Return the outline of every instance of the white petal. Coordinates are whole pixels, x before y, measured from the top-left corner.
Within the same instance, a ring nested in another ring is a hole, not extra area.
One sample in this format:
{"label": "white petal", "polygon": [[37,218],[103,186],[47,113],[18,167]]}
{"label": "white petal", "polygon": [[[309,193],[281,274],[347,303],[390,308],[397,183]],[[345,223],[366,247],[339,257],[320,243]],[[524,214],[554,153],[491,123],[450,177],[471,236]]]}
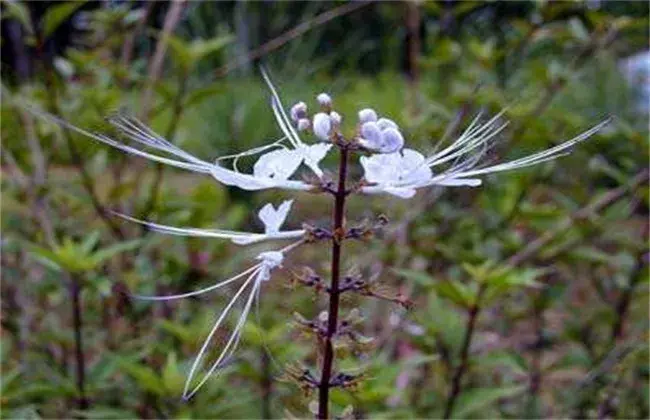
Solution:
{"label": "white petal", "polygon": [[364,170],[364,178],[369,182],[381,184],[391,184],[399,182],[400,165],[401,157],[396,153],[394,154],[376,154],[369,157],[361,156],[360,162]]}
{"label": "white petal", "polygon": [[288,214],[292,206],[293,200],[286,200],[276,210],[271,203],[266,204],[259,212],[258,216],[265,226],[265,233],[270,234],[278,233]]}
{"label": "white petal", "polygon": [[251,175],[237,172],[223,168],[217,165],[213,165],[211,172],[212,176],[219,181],[227,185],[234,186],[251,191],[274,188],[306,191],[310,190],[314,187],[301,181],[276,179],[272,178],[258,177]]}
{"label": "white petal", "polygon": [[329,140],[332,124],[330,117],[326,114],[321,112],[316,114],[313,118],[313,131],[316,136],[323,140]]}
{"label": "white petal", "polygon": [[307,146],[309,145],[304,145],[299,149],[302,154],[305,164],[320,178],[322,177],[323,173],[319,166],[319,164],[325,157],[332,147],[332,144],[319,143]]}
{"label": "white petal", "polygon": [[253,168],[253,174],[255,177],[266,178],[270,178],[286,180],[293,175],[301,163],[302,161],[300,154],[295,151],[283,149],[279,149],[265,154],[258,159]]}

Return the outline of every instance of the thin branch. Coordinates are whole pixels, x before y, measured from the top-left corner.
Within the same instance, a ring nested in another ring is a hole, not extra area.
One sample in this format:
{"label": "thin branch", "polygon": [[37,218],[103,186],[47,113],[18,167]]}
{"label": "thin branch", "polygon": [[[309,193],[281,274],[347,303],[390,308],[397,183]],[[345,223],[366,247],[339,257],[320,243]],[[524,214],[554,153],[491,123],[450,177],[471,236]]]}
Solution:
{"label": "thin branch", "polygon": [[319,26],[333,19],[350,13],[371,3],[366,1],[360,1],[356,2],[347,2],[342,5],[322,13],[311,19],[303,22],[273,39],[250,51],[245,55],[237,57],[230,62],[219,68],[215,71],[216,77],[222,77],[231,71],[241,66],[254,60],[258,59],[279,48],[290,41]]}
{"label": "thin branch", "polygon": [[481,308],[482,298],[487,288],[485,284],[481,284],[476,296],[474,304],[469,308],[466,326],[460,356],[460,362],[455,370],[447,400],[443,417],[445,419],[449,419],[453,413],[453,409],[458,398],[462,391],[462,379],[469,366],[469,352],[476,324]]}
{"label": "thin branch", "polygon": [[594,214],[613,204],[626,194],[641,185],[648,182],[648,177],[650,174],[650,169],[643,169],[625,184],[608,192],[590,203],[578,211],[568,216],[557,224],[556,228],[547,232],[530,242],[523,249],[512,256],[506,262],[508,265],[517,266],[535,255],[545,246],[568,231],[575,222],[588,218]]}
{"label": "thin branch", "polygon": [[183,8],[187,0],[173,0],[171,5],[166,15],[161,36],[156,46],[154,54],[149,64],[147,79],[147,86],[145,90],[142,106],[141,116],[144,121],[148,121],[152,105],[154,87],[161,75],[164,61],[168,45],[169,37],[174,31],[181,19]]}

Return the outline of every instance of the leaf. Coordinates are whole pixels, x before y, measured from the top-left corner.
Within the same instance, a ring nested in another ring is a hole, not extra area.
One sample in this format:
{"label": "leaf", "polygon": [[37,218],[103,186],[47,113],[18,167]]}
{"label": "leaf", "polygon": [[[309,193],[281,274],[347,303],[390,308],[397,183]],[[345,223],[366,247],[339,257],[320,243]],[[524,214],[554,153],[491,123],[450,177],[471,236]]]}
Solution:
{"label": "leaf", "polygon": [[30,252],[40,263],[49,268],[55,271],[62,271],[62,262],[58,255],[54,252],[50,250],[46,249],[34,244],[28,243],[27,242],[27,246]]}
{"label": "leaf", "polygon": [[165,395],[165,387],[160,377],[150,368],[129,360],[122,358],[118,358],[118,363],[122,369],[124,371],[135,380],[140,387],[157,395]]}
{"label": "leaf", "polygon": [[434,278],[423,272],[414,270],[406,269],[394,269],[393,271],[398,275],[405,277],[407,280],[411,280],[420,285],[429,288],[433,286],[435,282]]}
{"label": "leaf", "polygon": [[206,40],[199,39],[193,40],[190,46],[191,53],[195,62],[197,62],[202,59],[209,55],[214,53],[222,49],[234,39],[231,35],[225,35]]}
{"label": "leaf", "polygon": [[475,293],[469,287],[457,280],[449,280],[447,281],[442,281],[435,284],[434,288],[439,296],[450,300],[461,307],[468,308],[474,304],[475,298]]}
{"label": "leaf", "polygon": [[465,418],[495,403],[500,399],[514,396],[528,389],[526,385],[517,385],[515,386],[506,386],[486,388],[476,388],[467,390],[460,395],[455,405],[452,417],[459,418]]}
{"label": "leaf", "polygon": [[97,244],[99,240],[100,236],[100,232],[98,231],[94,231],[88,235],[81,244],[80,246],[84,254],[90,254],[91,252]]}
{"label": "leaf", "polygon": [[86,3],[83,1],[72,1],[62,4],[58,4],[47,9],[43,18],[43,37],[46,39],[67,19]]}
{"label": "leaf", "polygon": [[103,248],[103,249],[94,253],[91,258],[93,265],[98,265],[107,260],[120,253],[132,250],[137,248],[142,244],[142,240],[138,239],[116,244],[107,248]]}

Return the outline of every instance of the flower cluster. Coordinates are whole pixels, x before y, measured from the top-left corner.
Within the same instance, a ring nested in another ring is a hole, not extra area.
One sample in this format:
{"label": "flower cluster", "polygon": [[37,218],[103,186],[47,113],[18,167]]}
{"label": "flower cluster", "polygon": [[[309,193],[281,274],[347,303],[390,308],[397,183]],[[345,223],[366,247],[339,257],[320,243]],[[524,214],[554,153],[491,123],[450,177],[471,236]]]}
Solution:
{"label": "flower cluster", "polygon": [[[281,189],[333,193],[339,199],[349,192],[326,188],[327,178],[319,165],[334,145],[346,151],[359,152],[364,178],[354,191],[363,194],[388,194],[406,199],[414,196],[418,189],[434,186],[479,186],[483,182],[479,177],[492,173],[523,168],[557,158],[601,129],[608,121],[601,123],[572,139],[551,148],[529,156],[503,163],[487,165],[481,162],[507,124],[502,118],[503,112],[482,123],[480,114],[454,142],[442,150],[428,154],[404,147],[406,141],[398,124],[387,118],[378,116],[375,110],[368,108],[359,110],[355,133],[350,139],[342,135],[343,117],[334,110],[331,96],[323,92],[316,97],[320,110],[310,117],[306,103],[298,102],[286,111],[276,90],[267,75],[262,72],[271,94],[271,108],[282,137],[266,145],[232,155],[219,157],[213,162],[200,159],[172,144],[134,118],[116,114],[108,121],[133,143],[128,144],[100,133],[90,132],[51,115],[31,109],[35,113],[71,130],[128,153],[179,168],[209,175],[221,183],[246,190]],[[264,205],[257,215],[264,225],[264,233],[254,233],[190,227],[175,227],[135,219],[125,215],[120,216],[131,221],[146,225],[149,229],[166,234],[227,239],[239,245],[248,245],[269,240],[299,239],[290,245],[278,250],[262,252],[256,256],[256,263],[246,270],[226,280],[196,291],[170,296],[136,296],[147,300],[171,300],[204,294],[243,279],[243,283],[219,316],[195,359],[185,386],[184,397],[190,398],[219,367],[225,363],[237,347],[242,329],[253,302],[258,299],[262,284],[270,279],[274,269],[281,266],[286,253],[310,240],[308,229],[281,231],[293,201],[285,201],[277,209],[271,204]],[[203,363],[208,348],[218,330],[239,299],[248,289],[249,295],[244,300],[243,308],[227,341],[216,361],[212,362],[201,380],[193,386],[193,380]],[[239,172],[238,161],[247,156],[258,156],[250,173]],[[315,180],[308,182],[292,178],[302,166],[315,175]],[[300,135],[311,135],[317,140],[313,144],[305,143]],[[329,292],[338,294],[344,289],[337,289]],[[343,174],[339,186],[346,184]],[[341,238],[332,236],[335,242]]]}

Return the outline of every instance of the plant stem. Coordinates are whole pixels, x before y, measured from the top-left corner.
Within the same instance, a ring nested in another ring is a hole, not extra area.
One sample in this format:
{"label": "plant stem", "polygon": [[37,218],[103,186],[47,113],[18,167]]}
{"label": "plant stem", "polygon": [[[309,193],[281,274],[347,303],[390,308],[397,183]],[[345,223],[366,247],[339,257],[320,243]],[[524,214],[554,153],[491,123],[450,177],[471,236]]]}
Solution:
{"label": "plant stem", "polygon": [[266,350],[262,348],[261,353],[262,375],[261,381],[262,395],[262,419],[272,419],[271,405],[272,389],[272,383],[271,362],[270,357]]}
{"label": "plant stem", "polygon": [[481,285],[477,293],[475,302],[469,309],[465,334],[460,356],[460,362],[456,369],[452,381],[452,385],[447,400],[443,419],[450,419],[456,401],[461,392],[461,387],[462,379],[469,365],[469,351],[476,323],[480,310],[480,305],[482,297],[486,289],[485,285]]}
{"label": "plant stem", "polygon": [[338,179],[338,185],[335,196],[333,236],[332,255],[330,294],[327,331],[324,344],[324,352],[321,379],[319,386],[319,394],[318,419],[328,419],[328,409],[330,381],[334,356],[332,338],[336,333],[338,322],[339,300],[339,288],[341,247],[344,234],[344,222],[346,191],[346,183],[348,156],[348,151],[344,146],[340,148],[340,155]]}
{"label": "plant stem", "polygon": [[76,380],[79,396],[77,403],[80,410],[86,410],[88,407],[88,402],[85,395],[85,363],[83,351],[82,330],[83,324],[81,302],[81,286],[79,278],[72,274],[70,281],[70,291],[72,302],[74,335],[75,345],[76,371]]}

